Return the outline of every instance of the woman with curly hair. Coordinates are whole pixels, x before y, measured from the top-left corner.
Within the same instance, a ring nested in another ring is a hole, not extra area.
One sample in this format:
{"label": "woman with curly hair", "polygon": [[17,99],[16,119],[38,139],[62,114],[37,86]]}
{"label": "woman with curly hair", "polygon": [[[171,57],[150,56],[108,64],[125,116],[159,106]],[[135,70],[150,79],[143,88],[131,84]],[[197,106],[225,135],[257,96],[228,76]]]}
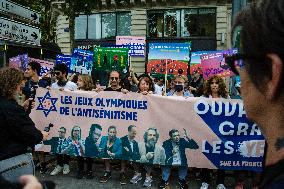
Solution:
{"label": "woman with curly hair", "polygon": [[79,90],[88,91],[92,91],[92,90],[94,87],[92,79],[90,75],[86,74],[83,74],[78,76],[77,85]]}
{"label": "woman with curly hair", "polygon": [[144,95],[151,94],[153,94],[155,90],[154,85],[154,84],[151,78],[146,76],[144,76],[140,78],[138,84],[138,93],[140,93]]}
{"label": "woman with curly hair", "polygon": [[211,77],[210,77],[205,84],[204,93],[204,97],[213,98],[228,98],[228,93],[226,89],[226,86],[224,80],[220,77],[216,75],[215,75]]}
{"label": "woman with curly hair", "polygon": [[[204,97],[211,98],[229,98],[228,93],[226,89],[226,86],[224,80],[219,76],[215,75],[211,77],[206,81],[204,89]],[[207,169],[202,169],[201,171],[201,175],[202,185],[200,189],[208,189],[209,184],[210,180],[210,171]],[[218,169],[217,172],[217,179],[216,181],[217,187],[215,188],[220,189],[226,189],[225,185],[224,187],[225,171],[223,170]]]}
{"label": "woman with curly hair", "polygon": [[[28,108],[29,103],[28,99],[22,106],[16,102],[16,98],[20,95],[25,84],[24,73],[16,68],[1,68],[0,71],[0,123],[1,121],[0,128],[1,129],[0,136],[0,162],[6,162],[6,164],[10,163],[14,161],[17,162],[18,160],[18,156],[24,157],[32,159],[31,154],[26,152],[28,152],[28,147],[33,147],[44,139],[48,137],[48,132],[38,130],[35,126],[34,122],[30,118],[26,112]],[[21,174],[33,174],[34,166],[31,161],[27,169],[23,170],[19,167],[10,171],[7,171],[7,174],[2,173],[4,177],[9,180],[16,181]],[[0,168],[1,170],[1,163]]]}

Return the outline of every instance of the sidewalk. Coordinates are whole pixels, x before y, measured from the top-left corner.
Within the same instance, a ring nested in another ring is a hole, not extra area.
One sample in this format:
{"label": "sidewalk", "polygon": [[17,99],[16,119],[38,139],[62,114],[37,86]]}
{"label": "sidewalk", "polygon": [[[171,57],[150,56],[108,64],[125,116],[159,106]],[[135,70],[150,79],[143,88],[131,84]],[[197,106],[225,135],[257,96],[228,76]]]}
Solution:
{"label": "sidewalk", "polygon": [[[102,176],[104,169],[103,164],[95,164],[93,168],[95,177],[94,179],[88,179],[84,178],[79,180],[75,178],[76,170],[76,162],[73,161],[71,164],[71,172],[67,175],[62,175],[62,173],[56,176],[49,176],[50,171],[52,171],[53,167],[49,167],[49,172],[46,174],[40,174],[37,170],[36,175],[39,180],[53,180],[56,184],[56,189],[115,189],[134,189],[132,188],[139,189],[144,189],[143,184],[144,180],[140,181],[137,185],[130,184],[124,185],[120,185],[119,180],[119,172],[118,167],[113,166],[112,174],[112,178],[106,183],[99,183],[99,177]],[[153,174],[154,181],[151,188],[158,188],[160,182],[161,176],[160,169],[156,168]],[[188,179],[189,189],[199,189],[201,185],[201,181],[196,179],[192,176]],[[177,171],[173,171],[170,180],[170,187],[167,189],[178,189],[177,184],[178,177],[177,175]],[[235,182],[232,174],[227,174],[225,181],[225,186],[226,184],[227,189],[234,189]],[[132,168],[129,168],[127,175],[129,179],[133,176],[133,172]],[[251,188],[251,184],[250,180],[247,180],[245,188]],[[212,184],[208,189],[214,188]],[[143,175],[145,178],[145,173]]]}

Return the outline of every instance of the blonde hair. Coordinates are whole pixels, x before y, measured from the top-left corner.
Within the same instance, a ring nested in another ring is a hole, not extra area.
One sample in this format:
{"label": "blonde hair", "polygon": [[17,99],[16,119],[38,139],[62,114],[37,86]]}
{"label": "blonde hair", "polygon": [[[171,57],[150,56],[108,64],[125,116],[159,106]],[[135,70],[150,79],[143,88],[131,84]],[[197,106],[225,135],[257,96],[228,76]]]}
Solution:
{"label": "blonde hair", "polygon": [[79,75],[78,78],[80,77],[82,80],[84,84],[82,89],[86,91],[91,91],[94,87],[92,79],[90,75],[86,74],[81,74],[83,75]]}
{"label": "blonde hair", "polygon": [[25,78],[24,77],[24,72],[16,68],[6,67],[0,69],[0,94],[1,96],[9,99],[13,99],[14,97],[15,92],[17,88]]}

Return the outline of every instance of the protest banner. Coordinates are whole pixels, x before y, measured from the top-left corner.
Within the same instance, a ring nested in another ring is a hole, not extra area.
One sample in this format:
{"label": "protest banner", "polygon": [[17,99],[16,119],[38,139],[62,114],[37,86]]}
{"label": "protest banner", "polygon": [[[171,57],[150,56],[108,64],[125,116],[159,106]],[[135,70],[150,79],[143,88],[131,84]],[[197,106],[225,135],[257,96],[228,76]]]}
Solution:
{"label": "protest banner", "polygon": [[182,72],[183,75],[187,75],[187,71],[189,62],[189,55],[191,47],[191,43],[149,43],[149,50],[147,68],[147,73],[154,74],[166,74],[166,68],[167,70],[167,74],[172,74],[177,75],[179,71]]}
{"label": "protest banner", "polygon": [[129,49],[125,48],[116,48],[100,47],[96,47],[98,48],[94,48],[94,59],[96,70],[100,71],[120,70],[118,71],[128,70],[128,53]]}
{"label": "protest banner", "polygon": [[42,76],[47,73],[51,71],[52,71],[52,70],[54,66],[54,62],[52,62],[44,60],[32,58],[29,57],[28,60],[28,62],[32,62],[33,61],[37,62],[41,65],[41,69],[39,77],[40,76]]}
{"label": "protest banner", "polygon": [[56,64],[66,64],[68,68],[68,73],[73,73],[73,71],[71,69],[71,56],[69,55],[59,54],[57,55],[56,56]]}
{"label": "protest banner", "polygon": [[234,50],[226,50],[203,55],[200,56],[201,60],[202,71],[203,73],[203,77],[205,80],[209,79],[209,77],[214,75],[218,75],[222,77],[229,77],[233,75],[233,74],[229,67],[225,62],[225,60],[224,55],[228,55],[232,54],[237,53],[237,50],[233,49]]}
{"label": "protest banner", "polygon": [[145,56],[145,52],[146,38],[143,36],[140,37],[136,36],[116,36],[116,45],[122,45],[124,47],[129,49],[129,56],[140,56],[144,57]]}
{"label": "protest banner", "polygon": [[9,67],[12,67],[17,68],[24,71],[26,70],[28,63],[28,54],[22,54],[24,55],[19,55],[15,57],[9,58]]}
{"label": "protest banner", "polygon": [[[171,149],[172,143],[169,139],[169,131],[175,129],[179,131],[181,139],[178,143],[181,154],[181,165],[187,165],[191,167],[232,170],[246,170],[261,171],[263,166],[263,160],[265,144],[265,140],[256,124],[247,120],[242,101],[240,100],[227,99],[168,97],[156,95],[144,95],[137,93],[130,93],[126,94],[114,92],[102,92],[98,93],[83,91],[70,91],[48,90],[41,88],[37,90],[37,96],[35,100],[36,105],[30,115],[36,126],[41,130],[50,124],[55,125],[50,129],[49,140],[58,137],[58,130],[63,126],[66,130],[65,138],[67,138],[66,143],[62,148],[65,148],[60,152],[75,156],[88,156],[99,158],[110,158],[103,156],[108,149],[104,144],[108,138],[108,127],[113,126],[117,127],[116,139],[118,141],[114,150],[118,153],[112,158],[119,159],[124,159],[127,152],[120,142],[120,138],[128,134],[128,126],[135,125],[137,129],[137,134],[134,141],[139,143],[134,151],[139,152],[136,158],[131,160],[143,163],[148,163],[150,162],[145,155],[145,145],[154,148],[154,164],[167,165],[174,165],[174,158],[173,149]],[[41,150],[48,151],[58,149],[58,143],[50,144],[46,140],[44,144],[37,145],[37,150]],[[152,139],[148,138],[148,133],[152,132]],[[92,150],[93,154],[88,155]],[[184,150],[185,154],[181,151]]]}
{"label": "protest banner", "polygon": [[79,49],[74,49],[72,54],[71,61],[70,70],[74,73],[87,74],[91,75],[91,73],[93,65],[93,52]]}

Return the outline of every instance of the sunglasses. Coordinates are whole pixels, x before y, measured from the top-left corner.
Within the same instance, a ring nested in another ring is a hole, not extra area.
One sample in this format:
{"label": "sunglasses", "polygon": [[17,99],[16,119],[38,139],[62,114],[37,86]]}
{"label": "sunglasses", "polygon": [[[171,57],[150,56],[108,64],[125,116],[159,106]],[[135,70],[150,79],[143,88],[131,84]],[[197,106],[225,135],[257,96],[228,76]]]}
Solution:
{"label": "sunglasses", "polygon": [[63,131],[57,131],[60,133],[66,133]]}
{"label": "sunglasses", "polygon": [[225,57],[225,61],[228,66],[229,66],[231,70],[235,75],[239,75],[239,70],[243,69],[244,67],[244,61],[245,59],[249,59],[250,57],[244,55],[239,53],[231,55],[226,55]]}
{"label": "sunglasses", "polygon": [[111,81],[116,80],[116,81],[120,79],[117,77],[110,77],[110,79],[113,80]]}
{"label": "sunglasses", "polygon": [[60,72],[59,71],[55,71],[54,74],[58,76],[59,74],[60,76]]}

